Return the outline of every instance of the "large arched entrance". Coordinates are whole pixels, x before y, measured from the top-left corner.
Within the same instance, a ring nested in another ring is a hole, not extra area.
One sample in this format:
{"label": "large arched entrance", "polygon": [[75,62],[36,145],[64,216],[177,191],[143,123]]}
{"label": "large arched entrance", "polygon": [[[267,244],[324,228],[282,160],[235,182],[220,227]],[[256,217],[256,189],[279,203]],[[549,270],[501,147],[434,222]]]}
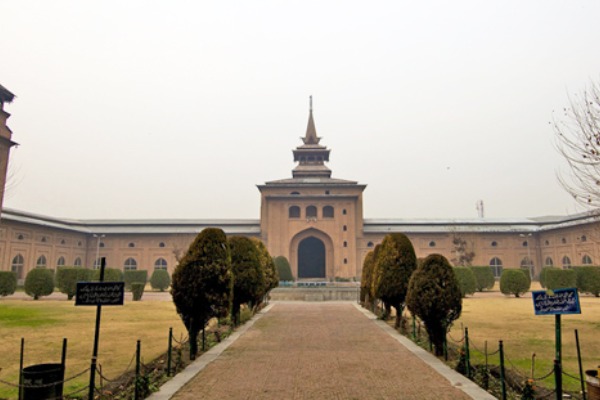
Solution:
{"label": "large arched entrance", "polygon": [[309,236],[300,242],[298,248],[298,279],[309,278],[326,278],[326,255],[325,244],[319,239],[313,236]]}

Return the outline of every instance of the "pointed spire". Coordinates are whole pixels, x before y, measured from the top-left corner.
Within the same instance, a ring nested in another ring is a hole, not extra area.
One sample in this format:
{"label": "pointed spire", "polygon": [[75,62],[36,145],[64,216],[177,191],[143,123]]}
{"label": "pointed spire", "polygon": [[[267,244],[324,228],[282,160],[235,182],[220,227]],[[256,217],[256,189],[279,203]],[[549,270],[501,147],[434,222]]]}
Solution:
{"label": "pointed spire", "polygon": [[320,140],[317,136],[312,111],[312,95],[309,98],[309,119],[305,137],[302,139],[305,144],[318,144]]}

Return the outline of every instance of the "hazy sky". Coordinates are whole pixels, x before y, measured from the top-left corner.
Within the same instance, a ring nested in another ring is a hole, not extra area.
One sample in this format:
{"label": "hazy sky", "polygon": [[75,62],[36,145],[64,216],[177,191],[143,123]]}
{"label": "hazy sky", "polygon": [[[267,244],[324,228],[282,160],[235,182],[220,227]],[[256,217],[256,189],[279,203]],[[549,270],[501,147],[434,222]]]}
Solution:
{"label": "hazy sky", "polygon": [[448,218],[477,217],[476,200],[484,200],[486,218],[558,215],[582,211],[557,183],[556,172],[563,164],[553,145],[552,112],[568,105],[568,95],[582,91],[592,80],[600,80],[600,2],[596,0],[492,1],[200,1],[16,1],[0,0],[0,83],[19,96],[6,109],[13,115],[8,122],[20,146],[11,152],[10,186],[4,206],[59,217],[82,218],[259,218],[260,194],[254,185],[291,176],[294,165],[291,150],[300,144],[308,118],[308,95],[313,95],[317,132],[332,151],[329,165],[335,177],[368,184],[364,197],[365,218]]}

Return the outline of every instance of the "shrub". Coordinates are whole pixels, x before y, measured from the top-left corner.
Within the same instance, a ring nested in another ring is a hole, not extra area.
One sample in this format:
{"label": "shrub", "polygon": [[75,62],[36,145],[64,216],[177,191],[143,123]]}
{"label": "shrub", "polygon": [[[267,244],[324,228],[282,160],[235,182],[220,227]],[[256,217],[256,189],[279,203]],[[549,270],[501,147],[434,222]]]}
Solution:
{"label": "shrub", "polygon": [[466,295],[470,295],[476,292],[477,286],[477,282],[474,274],[472,270],[468,267],[454,267],[454,271],[461,293],[462,297],[466,297]]}
{"label": "shrub", "polygon": [[127,290],[131,290],[131,284],[135,282],[140,283],[140,282],[145,284],[147,282],[148,272],[145,270],[125,270],[123,274],[123,280],[125,283],[125,287]]}
{"label": "shrub", "polygon": [[274,258],[274,262],[280,281],[292,281],[294,280],[288,260],[283,256],[278,256]]}
{"label": "shrub", "polygon": [[259,255],[259,261],[264,272],[265,278],[265,294],[271,290],[279,285],[279,278],[278,273],[273,260],[266,247],[262,241],[256,238],[251,238],[258,251]]}
{"label": "shrub", "polygon": [[233,291],[232,315],[235,326],[239,323],[239,315],[241,304],[248,304],[251,309],[258,303],[265,292],[265,279],[264,272],[260,263],[258,249],[248,237],[235,236],[228,239],[231,256],[231,267],[234,278]]}
{"label": "shrub", "polygon": [[472,270],[476,280],[476,287],[477,291],[481,292],[487,289],[493,289],[495,282],[495,278],[493,274],[492,268],[489,266],[473,266],[469,268]]}
{"label": "shrub", "polygon": [[422,264],[412,275],[409,284],[406,302],[409,309],[424,322],[430,340],[434,347],[436,356],[443,355],[444,340],[447,332],[454,320],[460,317],[462,309],[462,296],[453,269],[446,258],[438,254],[432,254],[425,259]]}
{"label": "shrub", "polygon": [[562,288],[572,288],[576,287],[577,283],[577,275],[575,270],[571,269],[561,270],[563,269],[551,269],[546,272],[545,280],[546,288],[552,290]]}
{"label": "shrub", "polygon": [[525,275],[528,281],[529,288],[531,285],[531,271],[529,267],[520,267],[520,269]]}
{"label": "shrub", "polygon": [[386,316],[388,315],[390,306],[396,308],[396,319],[395,326],[399,328],[402,317],[402,312],[407,293],[409,280],[416,268],[417,262],[416,255],[412,244],[406,235],[399,233],[393,233],[385,236],[375,259],[377,274],[374,284],[374,292],[375,296],[383,301],[386,308]]}
{"label": "shrub", "polygon": [[361,278],[360,295],[360,299],[361,303],[365,306],[370,306],[367,308],[372,309],[371,305],[372,305],[374,299],[371,296],[371,286],[372,274],[374,259],[374,251],[369,251],[365,257],[363,262],[363,266]]}
{"label": "shrub", "polygon": [[577,276],[577,287],[580,292],[589,293],[599,298],[600,294],[600,267],[596,266],[583,266],[577,267],[575,269]]}
{"label": "shrub", "polygon": [[558,270],[558,268],[552,267],[543,267],[540,273],[539,280],[540,281],[540,285],[544,288],[546,288],[546,275],[547,271],[552,270]]}
{"label": "shrub", "polygon": [[11,295],[15,292],[17,285],[17,276],[15,272],[9,271],[0,271],[0,297]]}
{"label": "shrub", "polygon": [[46,296],[52,294],[54,290],[54,270],[42,268],[37,268],[30,271],[29,272],[26,277],[24,286],[26,294],[33,297],[34,300],[38,300],[42,296]]}
{"label": "shrub", "polygon": [[150,279],[150,282],[153,289],[157,289],[162,292],[170,286],[171,280],[170,276],[167,270],[161,269],[155,269]]}
{"label": "shrub", "polygon": [[77,282],[90,280],[93,271],[91,270],[79,267],[59,267],[56,272],[56,286],[60,292],[66,294],[70,301],[76,294]]}
{"label": "shrub", "polygon": [[131,288],[133,296],[133,301],[140,301],[144,292],[144,290],[146,283],[140,282],[132,282],[131,284]]}
{"label": "shrub", "polygon": [[504,269],[501,276],[500,281],[500,290],[503,294],[508,295],[514,295],[515,297],[519,297],[530,289],[530,281],[526,275],[522,270],[518,269]]}
{"label": "shrub", "polygon": [[225,317],[230,313],[233,285],[230,256],[226,235],[221,229],[213,228],[207,228],[198,234],[185,255],[179,262],[172,276],[171,292],[177,311],[189,333],[190,353],[190,359],[195,359],[197,352],[197,341],[199,332],[212,317]]}
{"label": "shrub", "polygon": [[[123,272],[119,269],[109,268],[105,268],[104,279],[104,281],[109,282],[122,282],[123,280]],[[100,275],[100,269],[95,269],[97,270],[93,270],[92,276],[92,280],[97,281],[99,281]]]}

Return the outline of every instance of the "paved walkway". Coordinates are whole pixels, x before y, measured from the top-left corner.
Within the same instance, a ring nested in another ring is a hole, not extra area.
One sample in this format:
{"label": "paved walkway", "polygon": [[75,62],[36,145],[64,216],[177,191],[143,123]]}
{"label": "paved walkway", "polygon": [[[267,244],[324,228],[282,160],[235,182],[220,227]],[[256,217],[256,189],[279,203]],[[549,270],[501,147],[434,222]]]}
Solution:
{"label": "paved walkway", "polygon": [[488,398],[482,390],[483,395],[471,397],[452,385],[449,380],[457,377],[450,372],[449,378],[443,376],[433,368],[444,371],[444,366],[432,367],[414,354],[393,337],[351,303],[309,302],[276,303],[277,304],[242,335],[226,350],[185,385],[173,398],[178,400],[197,399],[361,399],[415,399],[456,400],[476,398]]}

